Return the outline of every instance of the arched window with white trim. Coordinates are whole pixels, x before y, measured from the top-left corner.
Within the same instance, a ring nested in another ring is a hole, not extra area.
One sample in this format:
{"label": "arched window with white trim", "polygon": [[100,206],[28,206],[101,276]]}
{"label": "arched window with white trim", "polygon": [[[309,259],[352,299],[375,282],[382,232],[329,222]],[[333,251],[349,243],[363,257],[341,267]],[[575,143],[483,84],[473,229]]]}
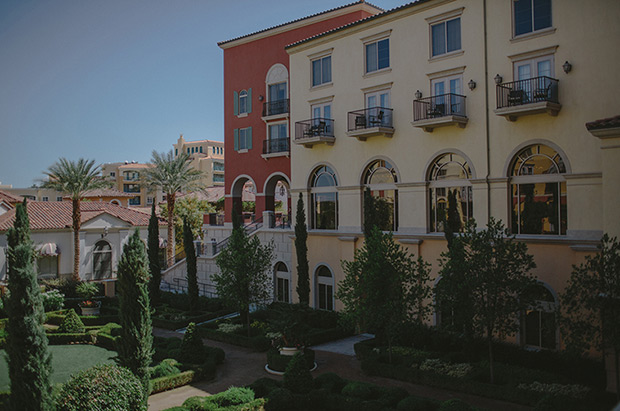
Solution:
{"label": "arched window with white trim", "polygon": [[395,184],[398,182],[396,170],[390,162],[381,159],[372,162],[366,168],[363,175],[363,184],[371,190],[371,194],[374,198],[377,212],[377,223],[380,224],[379,229],[386,231],[398,231],[398,191]]}
{"label": "arched window with white trim", "polygon": [[511,227],[514,234],[566,235],[567,227],[567,194],[565,176],[566,170],[565,161],[557,151],[550,147],[542,144],[534,144],[521,149],[512,160],[510,171],[511,183]]}
{"label": "arched window with white trim", "polygon": [[315,280],[316,299],[315,303],[316,309],[330,310],[330,311],[334,310],[334,277],[330,269],[324,265],[320,265],[316,271]]}
{"label": "arched window with white trim", "polygon": [[105,241],[101,240],[96,243],[93,252],[93,279],[98,280],[111,278],[112,274],[112,249],[109,243]]}
{"label": "arched window with white trim", "polygon": [[337,181],[335,173],[329,166],[325,165],[316,168],[310,180],[311,199],[311,229],[330,229],[334,230],[338,228],[338,204]]}
{"label": "arched window with white trim", "polygon": [[287,267],[283,262],[278,262],[274,268],[274,300],[278,302],[291,303],[290,291],[291,277]]}
{"label": "arched window with white trim", "polygon": [[463,228],[469,219],[473,218],[473,205],[471,180],[472,174],[470,166],[464,157],[455,153],[445,153],[435,159],[431,165],[428,174],[430,213],[429,232],[443,232],[447,221],[448,203],[449,193],[455,194],[457,212],[460,218],[461,228]]}

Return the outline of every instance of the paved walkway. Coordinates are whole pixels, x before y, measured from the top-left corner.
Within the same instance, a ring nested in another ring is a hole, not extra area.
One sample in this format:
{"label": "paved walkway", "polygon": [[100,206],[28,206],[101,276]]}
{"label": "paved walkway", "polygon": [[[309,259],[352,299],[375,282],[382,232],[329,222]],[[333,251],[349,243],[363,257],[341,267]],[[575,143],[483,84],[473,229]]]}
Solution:
{"label": "paved walkway", "polygon": [[[455,392],[373,376],[367,376],[362,372],[359,361],[351,354],[342,354],[353,352],[353,342],[368,338],[363,336],[357,336],[352,338],[313,347],[316,353],[317,370],[313,372],[313,377],[328,372],[334,372],[346,379],[362,381],[384,386],[405,388],[410,394],[442,401],[454,398],[459,398],[481,409],[509,411],[523,411],[532,409],[524,406],[467,394]],[[226,359],[224,363],[218,367],[216,380],[199,382],[161,393],[155,394],[149,397],[149,411],[157,411],[180,405],[188,398],[194,396],[204,396],[217,393],[225,390],[231,386],[245,386],[262,377],[268,377],[279,380],[278,376],[267,374],[264,368],[266,361],[266,354],[255,352],[245,348],[205,339],[206,344],[221,348],[226,352]],[[181,338],[182,334],[160,329],[155,329],[153,334],[163,337],[174,337]]]}

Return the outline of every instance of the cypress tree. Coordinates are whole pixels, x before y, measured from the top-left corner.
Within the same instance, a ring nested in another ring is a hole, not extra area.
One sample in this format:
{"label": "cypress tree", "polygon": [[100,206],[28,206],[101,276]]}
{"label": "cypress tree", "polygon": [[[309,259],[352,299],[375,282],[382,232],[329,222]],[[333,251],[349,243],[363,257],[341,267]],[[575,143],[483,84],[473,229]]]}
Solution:
{"label": "cypress tree", "polygon": [[448,243],[448,248],[452,247],[454,237],[454,233],[460,232],[462,227],[461,219],[457,208],[456,189],[454,190],[448,190],[448,201],[447,216],[445,224],[444,233],[446,239]]}
{"label": "cypress tree", "polygon": [[191,227],[187,220],[184,218],[183,225],[183,240],[186,257],[186,277],[188,284],[188,292],[190,312],[195,313],[199,308],[199,297],[197,277],[197,262],[194,244],[193,241],[193,235]]}
{"label": "cypress tree", "polygon": [[295,243],[297,262],[298,283],[296,289],[299,299],[300,304],[307,306],[309,306],[310,285],[309,274],[309,266],[307,254],[307,233],[305,213],[302,193],[300,193],[297,205],[295,229]]}
{"label": "cypress tree", "polygon": [[374,226],[378,226],[376,219],[376,207],[375,200],[371,193],[370,189],[368,187],[364,189],[363,198],[363,209],[364,223],[363,228],[365,237],[369,238],[372,232]]}
{"label": "cypress tree", "polygon": [[155,203],[153,203],[149,222],[148,233],[148,248],[149,270],[150,275],[149,286],[150,299],[153,305],[159,300],[159,294],[161,279],[161,270],[159,256],[159,220],[155,211]]}
{"label": "cypress tree", "polygon": [[9,401],[11,408],[17,410],[47,410],[52,408],[52,400],[50,379],[51,369],[51,356],[47,349],[48,341],[43,328],[44,314],[41,296],[34,267],[34,248],[30,238],[29,223],[26,200],[21,204],[17,204],[14,227],[8,230],[8,287],[10,294],[6,306],[8,316],[6,349],[11,391]]}
{"label": "cypress tree", "polygon": [[148,368],[151,362],[153,352],[152,345],[153,340],[150,302],[148,290],[148,263],[144,244],[140,238],[138,228],[123,247],[123,253],[118,265],[118,279],[117,283],[119,295],[121,332],[118,347],[118,361],[120,365],[130,369],[142,383],[144,388],[144,400],[146,403],[149,387],[149,377]]}

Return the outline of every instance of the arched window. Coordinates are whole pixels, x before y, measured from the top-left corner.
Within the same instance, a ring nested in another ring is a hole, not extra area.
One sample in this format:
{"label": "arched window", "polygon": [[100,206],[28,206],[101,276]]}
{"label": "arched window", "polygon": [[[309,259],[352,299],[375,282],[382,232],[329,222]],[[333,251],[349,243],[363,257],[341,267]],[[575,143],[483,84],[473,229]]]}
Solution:
{"label": "arched window", "polygon": [[448,199],[451,192],[455,196],[455,200],[456,211],[459,217],[461,229],[465,226],[466,222],[473,217],[473,210],[472,189],[470,180],[472,172],[469,165],[463,157],[454,153],[446,153],[437,158],[432,164],[429,170],[428,177],[429,184],[430,218],[429,231],[434,232],[443,232],[448,216]]}
{"label": "arched window", "polygon": [[105,241],[100,241],[95,244],[95,247],[93,253],[93,279],[99,280],[111,278],[112,272],[112,250],[110,244]]}
{"label": "arched window", "polygon": [[316,293],[316,308],[326,310],[334,310],[334,278],[331,271],[328,267],[321,265],[316,272],[316,281],[315,285]]}
{"label": "arched window", "polygon": [[239,114],[247,113],[248,111],[248,93],[246,90],[242,90],[239,94]]}
{"label": "arched window", "polygon": [[279,261],[275,266],[274,271],[274,287],[275,293],[274,297],[275,301],[289,303],[291,302],[290,295],[290,274],[285,264]]}
{"label": "arched window", "polygon": [[532,307],[526,310],[524,314],[522,326],[522,343],[526,345],[540,348],[555,349],[557,340],[556,333],[557,329],[556,318],[556,312],[557,306],[555,298],[549,289],[541,284],[532,287],[527,291],[534,300]]}
{"label": "arched window", "polygon": [[511,225],[513,234],[546,234],[565,235],[567,227],[567,209],[566,182],[563,176],[566,172],[565,161],[554,149],[542,144],[535,144],[522,149],[513,159],[511,164],[511,188],[512,198],[511,209],[512,219]]}
{"label": "arched window", "polygon": [[376,209],[378,216],[377,220],[380,225],[379,228],[384,231],[397,231],[398,227],[398,193],[395,184],[398,182],[395,168],[387,161],[383,160],[376,160],[369,165],[366,169],[363,176],[363,184],[371,190],[371,195],[375,198]]}
{"label": "arched window", "polygon": [[337,217],[338,213],[338,194],[336,190],[337,180],[334,171],[328,166],[320,166],[314,171],[310,181],[311,194],[312,200],[311,204],[312,208],[311,214],[312,218],[311,225],[312,229],[337,229],[338,225]]}

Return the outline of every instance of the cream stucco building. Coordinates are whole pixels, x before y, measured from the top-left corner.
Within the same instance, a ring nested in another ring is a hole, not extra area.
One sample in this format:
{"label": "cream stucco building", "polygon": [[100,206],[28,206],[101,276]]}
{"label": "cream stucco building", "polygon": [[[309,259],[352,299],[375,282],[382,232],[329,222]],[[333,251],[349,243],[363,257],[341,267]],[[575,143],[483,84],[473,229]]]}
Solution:
{"label": "cream stucco building", "polygon": [[[393,230],[395,238],[411,252],[433,264],[433,277],[437,280],[438,259],[446,247],[442,230],[448,191],[456,193],[462,221],[473,218],[483,227],[491,216],[503,221],[534,256],[546,308],[530,313],[518,340],[527,345],[556,349],[562,343],[554,322],[554,310],[574,264],[582,262],[585,255],[592,252],[604,232],[620,236],[620,154],[619,121],[611,120],[586,128],[586,123],[620,114],[620,97],[614,79],[620,59],[620,2],[603,0],[592,3],[574,0],[538,2],[535,9],[531,0],[507,1],[460,0],[432,0],[415,2],[288,46],[291,77],[291,124],[295,124],[291,149],[291,187],[294,199],[303,192],[308,218],[308,245],[314,307],[329,309],[343,308],[333,295],[343,275],[340,261],[353,259],[354,251],[362,245],[362,197],[365,186],[388,204],[384,230]],[[442,321],[436,314],[433,323]]]}
{"label": "cream stucco building", "polygon": [[192,168],[203,172],[202,184],[205,187],[224,186],[224,143],[220,141],[204,140],[190,141],[186,141],[181,134],[177,142],[173,146],[175,157],[181,153],[187,153],[190,159],[190,164]]}

